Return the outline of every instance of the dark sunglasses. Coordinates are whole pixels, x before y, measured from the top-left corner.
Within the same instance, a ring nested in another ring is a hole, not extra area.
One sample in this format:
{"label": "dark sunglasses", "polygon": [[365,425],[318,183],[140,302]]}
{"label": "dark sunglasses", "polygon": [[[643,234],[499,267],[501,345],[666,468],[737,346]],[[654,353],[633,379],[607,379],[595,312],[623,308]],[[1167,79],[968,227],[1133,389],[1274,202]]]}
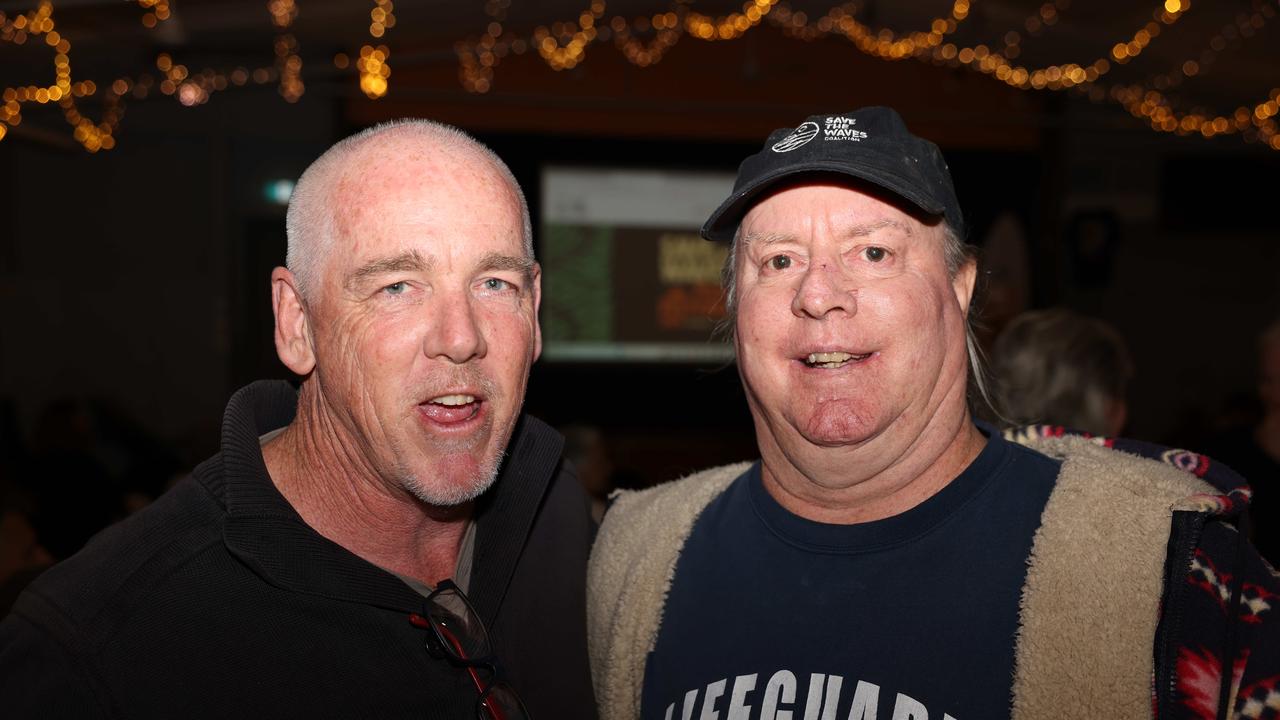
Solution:
{"label": "dark sunglasses", "polygon": [[476,712],[477,720],[530,720],[531,715],[513,688],[505,682],[496,680],[497,664],[487,631],[481,619],[463,592],[450,580],[442,580],[426,600],[426,617],[412,613],[409,619],[415,626],[432,630],[428,644],[434,655],[443,655],[453,663],[464,667],[470,675],[478,693]]}

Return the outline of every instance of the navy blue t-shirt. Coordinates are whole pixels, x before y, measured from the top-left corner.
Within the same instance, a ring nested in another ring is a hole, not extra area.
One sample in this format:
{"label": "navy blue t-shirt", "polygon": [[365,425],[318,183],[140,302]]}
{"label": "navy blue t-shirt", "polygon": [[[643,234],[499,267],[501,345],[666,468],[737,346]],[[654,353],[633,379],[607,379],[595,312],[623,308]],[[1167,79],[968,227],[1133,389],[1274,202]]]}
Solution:
{"label": "navy blue t-shirt", "polygon": [[796,516],[779,505],[763,487],[758,463],[731,484],[698,518],[678,561],[655,648],[648,658],[642,700],[644,720],[872,720],[985,720],[1009,716],[1019,602],[1033,537],[1059,470],[1059,462],[1004,440],[984,426],[989,442],[967,469],[934,496],[897,517],[853,525],[823,524]]}

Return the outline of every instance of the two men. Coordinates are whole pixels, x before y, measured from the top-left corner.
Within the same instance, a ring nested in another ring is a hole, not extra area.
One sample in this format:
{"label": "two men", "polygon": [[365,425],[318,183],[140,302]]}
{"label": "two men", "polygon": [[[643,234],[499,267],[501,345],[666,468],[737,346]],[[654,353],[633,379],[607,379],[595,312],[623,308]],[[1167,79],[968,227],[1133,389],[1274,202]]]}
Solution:
{"label": "two men", "polygon": [[[734,195],[711,217],[704,234],[733,242],[728,282],[739,364],[763,457],[759,463],[714,470],[616,502],[592,560],[591,636],[597,694],[605,718],[982,718],[1214,716],[1220,709],[1257,717],[1280,703],[1275,622],[1276,580],[1233,530],[1217,521],[1244,502],[1178,470],[1079,439],[1024,435],[1034,452],[972,423],[966,402],[971,364],[966,324],[975,278],[949,173],[936,148],[910,134],[892,111],[818,117],[777,135],[743,165]],[[560,472],[560,438],[519,410],[529,366],[538,354],[538,276],[524,201],[503,164],[464,135],[423,122],[373,128],[332,148],[301,179],[289,213],[290,267],[273,274],[278,352],[303,381],[299,393],[282,384],[256,384],[236,395],[228,406],[221,452],[155,505],[39,579],[0,627],[0,682],[9,714],[19,717],[520,717],[521,702],[541,718],[591,717],[582,622],[583,570],[590,533],[581,490]]]}
{"label": "two men", "polygon": [[332,147],[303,174],[288,212],[288,266],[272,273],[277,352],[288,367],[303,378],[299,392],[284,383],[256,383],[235,394],[225,413],[221,451],[145,512],[107,531],[76,557],[47,572],[24,594],[0,629],[0,684],[8,717],[520,717],[523,709],[542,717],[595,717],[586,663],[583,581],[592,530],[580,485],[561,465],[562,438],[520,410],[530,365],[539,356],[539,278],[525,199],[505,165],[487,149],[452,128],[417,120],[374,127]]}
{"label": "two men", "polygon": [[1229,483],[1215,488],[1200,478],[1211,466],[1199,456],[1156,454],[1172,464],[1135,456],[1147,448],[1028,432],[1016,444],[971,419],[967,398],[979,378],[967,325],[977,270],[961,241],[963,220],[947,166],[936,146],[911,134],[891,109],[867,108],[853,113],[812,117],[796,128],[777,131],[740,168],[734,191],[702,228],[708,240],[732,242],[725,278],[736,353],[761,455],[759,462],[712,469],[677,482],[618,498],[605,518],[589,568],[588,634],[601,716],[613,719],[940,719],[1086,717],[1257,717],[1280,706],[1280,619],[1274,616],[1280,582],[1226,520],[1248,500]]}

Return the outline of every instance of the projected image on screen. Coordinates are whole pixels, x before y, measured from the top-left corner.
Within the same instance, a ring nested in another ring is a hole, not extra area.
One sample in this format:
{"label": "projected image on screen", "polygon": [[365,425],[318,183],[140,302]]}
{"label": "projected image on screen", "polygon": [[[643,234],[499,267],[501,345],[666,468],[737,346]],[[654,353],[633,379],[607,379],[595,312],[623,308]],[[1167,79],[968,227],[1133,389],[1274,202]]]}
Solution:
{"label": "projected image on screen", "polygon": [[543,298],[541,316],[545,359],[553,361],[719,361],[732,356],[729,346],[711,336],[716,325],[725,315],[719,277],[728,247],[700,239],[696,229],[732,189],[733,175],[683,172],[548,168],[543,173],[543,221],[539,257],[543,270]]}

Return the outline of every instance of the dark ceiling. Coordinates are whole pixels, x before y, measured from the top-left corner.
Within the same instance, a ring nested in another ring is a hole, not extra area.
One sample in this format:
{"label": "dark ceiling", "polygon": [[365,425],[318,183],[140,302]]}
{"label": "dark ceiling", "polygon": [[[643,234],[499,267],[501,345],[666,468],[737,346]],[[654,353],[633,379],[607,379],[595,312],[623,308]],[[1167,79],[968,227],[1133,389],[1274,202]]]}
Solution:
{"label": "dark ceiling", "polygon": [[[157,0],[53,0],[58,32],[74,45],[70,55],[74,80],[92,79],[103,88],[116,79],[156,74],[155,59],[163,51],[195,72],[275,67],[273,44],[283,31],[293,34],[309,91],[324,91],[362,103],[354,67],[338,68],[333,59],[339,52],[355,57],[362,45],[384,43],[392,49],[391,97],[450,97],[454,102],[485,101],[467,92],[458,77],[457,43],[474,43],[498,17],[504,38],[531,41],[537,28],[575,22],[592,0],[455,2],[399,0],[394,5],[395,24],[377,41],[369,36],[370,12],[378,4],[348,0],[296,0],[297,17],[287,31],[274,27],[267,3],[224,0],[172,0],[168,18],[148,29],[141,20]],[[1125,43],[1169,6],[1179,10],[1177,22],[1163,24],[1138,58],[1123,65],[1111,61],[1112,70],[1096,83],[1099,92],[1115,84],[1160,88],[1180,112],[1231,115],[1238,107],[1255,108],[1280,86],[1280,32],[1276,0],[1196,0],[1189,6],[1166,0],[1059,0],[1047,3],[1024,0],[972,1],[966,17],[946,39],[962,48],[981,45],[1006,52],[1010,38],[1017,47],[1013,61],[1031,68],[1067,63],[1084,66],[1111,55],[1115,43]],[[757,65],[822,53],[823,61],[842,56],[867,79],[868,59],[845,36],[827,35],[812,43],[783,36],[779,16],[819,18],[837,6],[830,2],[790,0],[738,39],[715,44],[742,67],[722,69],[723,83],[737,83]],[[902,34],[929,29],[932,20],[950,17],[954,6],[945,0],[866,0],[842,6],[867,28]],[[635,20],[669,12],[701,13],[714,17],[744,9],[739,2],[597,0],[603,7],[596,27],[607,27],[619,17],[643,40],[654,31],[635,31]],[[520,59],[512,55],[494,69],[492,93],[557,95],[557,80],[572,83],[573,73],[558,74],[528,53]],[[51,83],[53,50],[35,39],[20,47],[0,41],[0,88]],[[708,44],[687,34],[667,52],[663,65],[706,63]],[[579,74],[595,65],[620,64],[614,41],[598,39],[588,47]],[[41,114],[27,104],[23,117],[38,126],[59,127],[57,113]],[[0,8],[10,19],[35,7],[35,3],[6,0]],[[951,76],[969,74],[995,86],[1003,83],[961,66]],[[840,63],[827,69],[831,81],[843,80]],[[624,72],[639,75],[657,70],[629,65]],[[901,63],[940,64],[925,58]],[[1028,92],[1051,97],[1052,89]]]}

